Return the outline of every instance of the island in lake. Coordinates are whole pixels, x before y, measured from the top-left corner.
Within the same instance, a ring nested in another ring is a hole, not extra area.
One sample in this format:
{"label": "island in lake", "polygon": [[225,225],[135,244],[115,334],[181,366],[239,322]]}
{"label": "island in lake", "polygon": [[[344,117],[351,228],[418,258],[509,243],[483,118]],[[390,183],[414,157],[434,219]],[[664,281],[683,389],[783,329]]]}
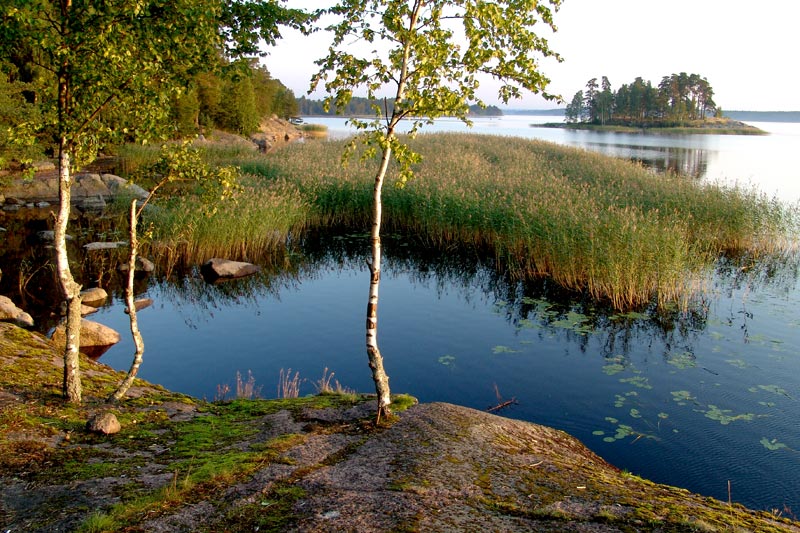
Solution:
{"label": "island in lake", "polygon": [[646,131],[653,133],[682,133],[744,134],[757,135],[767,133],[758,128],[724,116],[722,109],[713,101],[714,91],[706,78],[699,75],[683,73],[663,77],[657,87],[639,77],[629,84],[624,84],[614,91],[608,78],[603,76],[599,84],[597,78],[590,79],[583,90],[577,91],[565,110],[564,122],[538,124],[532,126],[611,131],[631,133]]}

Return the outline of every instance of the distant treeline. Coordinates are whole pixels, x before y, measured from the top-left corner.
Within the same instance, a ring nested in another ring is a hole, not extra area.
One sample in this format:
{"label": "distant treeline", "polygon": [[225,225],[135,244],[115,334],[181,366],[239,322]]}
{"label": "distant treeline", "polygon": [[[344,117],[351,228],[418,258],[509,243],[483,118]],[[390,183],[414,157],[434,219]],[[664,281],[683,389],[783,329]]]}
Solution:
{"label": "distant treeline", "polygon": [[[263,118],[275,115],[286,118],[298,114],[297,102],[293,93],[254,60],[231,62],[220,59],[214,71],[198,72],[191,76],[187,89],[179,96],[174,96],[164,103],[164,110],[170,120],[164,122],[170,127],[166,134],[176,138],[194,135],[203,130],[218,129],[243,134],[250,134],[257,130]],[[48,120],[43,103],[50,102],[55,98],[52,83],[47,83],[47,74],[23,53],[11,58],[0,58],[0,169],[12,160],[29,160],[39,156],[40,151],[49,152],[56,136],[52,120]],[[137,124],[136,120],[125,117],[122,113],[136,113],[134,108],[100,114],[100,127],[117,132],[117,142],[134,141],[139,137],[136,128],[120,128],[118,124]],[[25,127],[36,135],[38,142],[33,145],[21,145],[10,132],[18,131]]]}
{"label": "distant treeline", "polygon": [[651,82],[638,77],[632,83],[624,84],[615,91],[607,77],[603,76],[599,84],[597,78],[593,78],[587,82],[585,89],[577,92],[565,109],[565,121],[569,123],[622,124],[678,125],[685,122],[704,119],[709,116],[721,115],[722,111],[713,100],[714,91],[707,79],[697,74],[687,74],[686,72],[663,77],[658,86],[653,86]]}
{"label": "distant treeline", "polygon": [[[331,116],[336,115],[360,117],[375,116],[373,109],[376,104],[382,110],[387,106],[391,110],[393,106],[393,100],[372,100],[362,97],[353,97],[346,107],[340,111],[333,106],[326,111],[323,100],[313,100],[301,97],[298,101],[299,114],[307,116]],[[469,109],[470,115],[477,116],[502,116],[503,112],[496,106],[489,106],[482,108],[477,105],[471,105]]]}

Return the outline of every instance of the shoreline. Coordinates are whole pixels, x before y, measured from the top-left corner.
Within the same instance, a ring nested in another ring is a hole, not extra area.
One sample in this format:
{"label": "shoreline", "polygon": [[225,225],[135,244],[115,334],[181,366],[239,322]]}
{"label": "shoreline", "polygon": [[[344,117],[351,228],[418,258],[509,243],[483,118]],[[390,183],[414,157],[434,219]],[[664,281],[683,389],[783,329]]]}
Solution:
{"label": "shoreline", "polygon": [[586,123],[549,122],[545,123],[531,123],[530,127],[552,128],[574,130],[638,134],[691,134],[740,135],[769,135],[769,133],[756,127],[748,125],[740,121],[728,119],[709,121],[699,121],[695,124],[684,126],[653,126],[618,124],[611,124],[605,125]]}
{"label": "shoreline", "polygon": [[[5,486],[0,514],[4,529],[31,531],[74,531],[98,533],[105,531],[299,531],[588,530],[605,533],[623,530],[652,531],[721,531],[733,527],[749,531],[800,533],[800,524],[773,513],[758,511],[649,481],[617,469],[563,431],[450,404],[415,404],[412,397],[397,395],[397,415],[378,425],[374,421],[374,398],[369,395],[329,393],[292,399],[238,399],[210,402],[175,393],[139,379],[123,402],[108,405],[102,400],[124,373],[80,356],[86,395],[82,405],[66,405],[58,394],[62,362],[55,346],[43,336],[0,322],[0,356],[5,370],[0,379],[0,412],[7,428],[0,437],[0,478]],[[122,425],[118,434],[99,435],[86,430],[86,419],[101,412],[112,412]]]}

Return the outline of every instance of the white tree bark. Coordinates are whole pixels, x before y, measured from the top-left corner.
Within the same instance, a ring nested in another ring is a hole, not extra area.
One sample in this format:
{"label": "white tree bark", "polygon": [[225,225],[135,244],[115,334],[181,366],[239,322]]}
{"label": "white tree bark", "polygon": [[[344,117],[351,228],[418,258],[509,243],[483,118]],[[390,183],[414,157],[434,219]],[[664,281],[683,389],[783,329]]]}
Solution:
{"label": "white tree bark", "polygon": [[125,379],[120,384],[114,393],[108,398],[108,402],[113,402],[121,400],[132,385],[143,360],[144,346],[143,339],[139,330],[134,298],[134,280],[136,260],[138,252],[136,199],[131,202],[130,212],[129,229],[130,251],[128,261],[128,270],[126,292],[126,304],[129,314],[130,328],[135,347],[135,351],[132,364]]}
{"label": "white tree bark", "polygon": [[57,273],[63,297],[67,304],[66,329],[66,340],[64,356],[63,394],[69,402],[80,403],[82,398],[82,391],[79,358],[81,319],[81,299],[80,294],[81,286],[75,282],[70,268],[66,244],[66,232],[70,214],[71,204],[71,162],[66,140],[62,138],[59,144],[59,206],[54,229]]}
{"label": "white tree bark", "polygon": [[388,143],[384,149],[380,168],[375,179],[373,194],[373,212],[371,234],[371,245],[370,282],[366,321],[366,345],[369,363],[378,398],[378,405],[377,420],[383,415],[389,414],[389,407],[391,399],[388,377],[384,369],[382,356],[379,349],[377,337],[378,327],[378,305],[382,255],[380,234],[382,219],[382,188],[391,154],[391,147]]}

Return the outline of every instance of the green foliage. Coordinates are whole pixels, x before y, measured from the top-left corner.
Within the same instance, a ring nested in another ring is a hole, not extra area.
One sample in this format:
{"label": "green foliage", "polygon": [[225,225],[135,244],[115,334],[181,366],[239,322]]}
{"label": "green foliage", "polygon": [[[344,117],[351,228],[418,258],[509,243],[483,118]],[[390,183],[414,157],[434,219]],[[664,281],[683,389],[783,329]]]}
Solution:
{"label": "green foliage", "polygon": [[[186,84],[188,70],[194,65],[207,63],[214,57],[218,44],[216,18],[220,12],[220,4],[214,0],[150,0],[139,4],[120,0],[87,2],[62,9],[60,5],[38,0],[12,0],[4,5],[4,31],[0,40],[0,51],[8,58],[15,47],[22,46],[35,51],[30,60],[42,70],[39,84],[44,115],[54,121],[50,125],[65,140],[68,150],[78,157],[77,163],[90,161],[103,142],[122,138],[133,133],[142,136],[158,134],[168,122],[169,107],[168,102],[175,90]],[[47,91],[59,86],[58,98]]]}
{"label": "green foliage", "polygon": [[[490,3],[474,0],[456,2],[445,0],[412,4],[399,0],[343,0],[325,12],[338,18],[330,28],[335,35],[328,56],[318,61],[321,70],[312,79],[312,89],[322,84],[331,95],[326,101],[327,108],[345,109],[357,90],[366,90],[374,121],[350,119],[362,134],[346,154],[351,153],[358,141],[392,155],[399,166],[399,178],[401,185],[411,174],[411,166],[418,159],[396,141],[393,130],[400,120],[407,119],[411,122],[411,137],[423,125],[441,116],[453,116],[467,122],[471,104],[485,105],[477,96],[480,74],[492,76],[501,82],[497,95],[504,103],[521,95],[522,89],[556,98],[545,90],[549,81],[538,69],[537,56],[561,58],[549,48],[547,40],[533,33],[532,27],[542,21],[554,30],[551,7],[544,3],[533,5],[529,1],[512,0]],[[390,85],[395,91],[391,106],[378,104],[377,93]],[[348,45],[352,39],[365,41],[356,52]],[[560,6],[560,0],[551,0],[547,3],[555,10]],[[376,42],[392,44],[389,48],[370,46]],[[465,45],[455,44],[458,37],[463,37]]]}
{"label": "green foliage", "polygon": [[30,163],[36,158],[42,156],[41,144],[37,144],[37,130],[41,119],[38,107],[27,101],[24,95],[25,91],[29,89],[29,84],[18,81],[11,81],[11,77],[8,72],[11,68],[5,69],[0,67],[0,169],[4,169],[12,160],[23,164]]}
{"label": "green foliage", "polygon": [[219,202],[223,201],[233,196],[239,189],[238,180],[239,172],[238,168],[229,166],[212,168],[205,162],[203,154],[199,149],[193,147],[190,140],[179,143],[173,143],[162,146],[160,157],[152,164],[139,169],[138,175],[153,178],[157,181],[151,191],[150,198],[154,196],[158,189],[165,186],[182,182],[195,185],[191,192],[200,200],[203,212],[208,215],[212,215],[217,211]]}

